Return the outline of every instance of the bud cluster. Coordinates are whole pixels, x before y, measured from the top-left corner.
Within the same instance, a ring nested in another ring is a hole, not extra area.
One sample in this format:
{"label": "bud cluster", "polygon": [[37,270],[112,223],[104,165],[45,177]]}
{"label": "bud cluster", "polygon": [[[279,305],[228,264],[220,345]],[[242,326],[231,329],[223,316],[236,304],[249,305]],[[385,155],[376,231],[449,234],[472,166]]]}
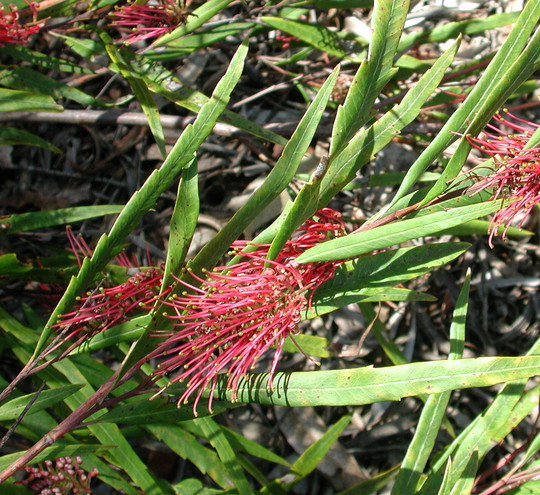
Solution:
{"label": "bud cluster", "polygon": [[95,469],[88,473],[81,468],[82,460],[78,455],[75,459],[68,457],[62,457],[53,461],[49,460],[43,462],[38,465],[40,467],[25,467],[24,470],[27,474],[27,478],[17,483],[25,485],[36,494],[43,495],[93,494],[90,487],[92,478],[96,477],[100,473]]}

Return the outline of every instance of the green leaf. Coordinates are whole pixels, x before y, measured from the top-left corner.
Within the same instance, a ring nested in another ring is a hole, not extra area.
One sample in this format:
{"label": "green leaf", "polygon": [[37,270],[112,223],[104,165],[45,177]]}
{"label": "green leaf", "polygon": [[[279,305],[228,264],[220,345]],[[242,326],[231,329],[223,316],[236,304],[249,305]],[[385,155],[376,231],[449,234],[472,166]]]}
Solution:
{"label": "green leaf", "polygon": [[197,31],[183,37],[167,43],[167,46],[162,46],[157,50],[150,50],[145,52],[145,56],[153,60],[169,60],[177,58],[182,55],[196,51],[203,47],[212,45],[221,40],[230,36],[238,36],[245,31],[258,27],[254,22],[232,22],[225,24],[220,24],[213,26],[203,26]]}
{"label": "green leaf", "polygon": [[170,222],[170,231],[164,275],[161,289],[164,290],[172,283],[173,275],[178,274],[183,265],[194,233],[197,225],[199,210],[198,175],[197,160],[193,160],[191,164],[182,171],[179,184],[174,208]]}
{"label": "green leaf", "polygon": [[349,424],[353,414],[346,414],[327,430],[322,437],[306,449],[305,451],[291,467],[291,471],[298,476],[297,481],[309,475],[323,460],[333,445],[339,438],[341,434]]}
{"label": "green leaf", "polygon": [[[448,391],[440,394],[429,396],[424,406],[413,438],[409,445],[392,490],[391,495],[414,493],[434,447],[452,392]],[[448,359],[462,359],[465,339],[465,327],[468,304],[471,274],[469,270],[457,301],[453,315],[450,333],[451,352]]]}
{"label": "green leaf", "polygon": [[[202,474],[208,476],[223,489],[227,489],[232,487],[229,474],[224,464],[213,450],[205,446],[192,434],[179,426],[161,426],[148,426],[147,430],[159,440],[163,442],[177,454],[181,459],[185,459],[193,463]],[[194,492],[198,495],[199,492]]]}
{"label": "green leaf", "polygon": [[95,74],[92,70],[88,68],[66,60],[50,56],[40,52],[32,50],[24,46],[16,45],[8,45],[2,47],[3,54],[8,55],[12,57],[49,70],[62,71],[60,72],[79,74]]}
{"label": "green leaf", "polygon": [[21,274],[32,270],[32,265],[19,261],[16,254],[12,253],[9,253],[4,255],[0,255],[0,275],[5,277],[10,276],[21,275]]}
{"label": "green leaf", "polygon": [[10,146],[23,145],[34,146],[42,148],[55,153],[61,153],[61,150],[47,141],[32,133],[12,127],[0,127],[0,146]]}
{"label": "green leaf", "polygon": [[0,112],[19,111],[46,111],[61,112],[64,108],[57,104],[51,96],[39,93],[1,88],[0,89]]}
{"label": "green leaf", "polygon": [[262,185],[253,194],[246,203],[214,238],[203,248],[190,264],[195,270],[214,265],[228,249],[232,242],[238,238],[244,230],[289,184],[296,173],[298,167],[311,142],[331,94],[339,72],[337,68],[323,85],[294,132],[291,138],[285,147],[280,158]]}
{"label": "green leaf", "polygon": [[[437,491],[440,484],[447,460],[451,457],[457,471],[466,469],[472,451],[477,450],[481,461],[488,451],[503,440],[538,404],[538,387],[533,387],[525,393],[525,387],[527,383],[526,379],[519,380],[516,376],[516,381],[508,383],[498,392],[495,398],[482,414],[478,415],[444,451],[435,462],[429,476],[424,484],[420,493],[428,495]],[[537,340],[529,352],[527,357],[537,357],[540,349],[540,341]]]}
{"label": "green leaf", "polygon": [[[135,211],[131,212],[135,219],[141,218],[141,207],[135,199],[144,192],[146,196],[142,199],[148,204],[142,210],[147,212],[180,171],[189,166],[202,142],[211,132],[216,122],[228,103],[230,96],[242,73],[243,65],[248,49],[247,40],[238,49],[226,73],[217,85],[211,98],[201,110],[194,124],[187,126],[162,166],[160,170],[151,175],[143,187],[131,199],[123,213],[127,210],[131,203]],[[129,357],[124,364],[124,370],[136,363],[139,359],[143,358],[155,344],[155,337],[144,336],[132,350]],[[124,238],[129,232],[126,225],[121,225],[119,217],[111,233],[111,239],[116,226],[119,225]],[[154,314],[158,315],[157,319],[153,321],[153,325],[160,325],[163,311],[159,306]],[[128,224],[130,230],[136,226],[135,221]],[[94,256],[96,257],[97,247]]]}
{"label": "green leaf", "polygon": [[143,315],[145,316],[135,317],[125,322],[99,333],[86,342],[82,344],[72,351],[71,355],[90,352],[113,346],[123,342],[133,342],[142,336],[145,332],[147,327],[151,320],[151,315]]}
{"label": "green leaf", "polygon": [[374,0],[314,0],[309,3],[314,5],[317,9],[334,9],[332,8],[341,9],[368,8],[372,7],[374,3]]}
{"label": "green leaf", "polygon": [[[66,385],[68,386],[59,387],[53,390],[46,390],[40,393],[26,414],[30,415],[44,409],[48,408],[61,401],[75,392],[80,389],[84,385]],[[0,421],[14,420],[18,418],[28,403],[36,396],[32,393],[9,401],[0,406]]]}
{"label": "green leaf", "polygon": [[294,201],[292,205],[284,216],[283,221],[274,238],[268,251],[267,259],[274,260],[279,254],[288,240],[303,223],[314,214],[317,206],[317,201],[320,189],[320,182],[326,171],[327,157],[323,157],[310,181],[303,186]]}
{"label": "green leaf", "polygon": [[284,351],[289,352],[298,352],[300,348],[306,355],[322,358],[331,357],[333,354],[330,349],[331,343],[327,338],[310,335],[299,334],[294,336],[294,342],[289,336],[285,341],[283,348]]}
{"label": "green leaf", "polygon": [[[97,438],[104,446],[113,445],[117,447],[106,452],[108,460],[125,471],[132,481],[137,486],[147,495],[162,495],[170,492],[164,490],[162,485],[158,484],[157,480],[133,449],[121,432],[118,426],[114,424],[90,424],[85,425],[93,437]],[[95,360],[87,356],[77,356],[77,362],[71,359],[64,359],[52,365],[53,369],[45,368],[41,375],[49,388],[55,388],[66,384],[66,382],[85,385],[82,389],[63,400],[72,411],[80,407],[94,393],[94,389],[87,378],[89,371],[94,370],[97,364]],[[102,372],[98,384],[101,385],[108,377]],[[107,372],[112,373],[105,366],[101,365]]]}
{"label": "green leaf", "polygon": [[221,425],[221,428],[231,445],[236,451],[242,451],[247,453],[252,456],[271,462],[275,464],[279,464],[290,468],[291,464],[286,460],[272,451],[264,447],[255,441],[249,439],[231,429]]}
{"label": "green leaf", "polygon": [[423,29],[408,33],[401,38],[398,50],[400,52],[404,52],[413,45],[423,43],[443,42],[455,38],[460,35],[472,35],[485,32],[493,29],[502,27],[514,23],[519,17],[520,12],[509,12],[505,13],[491,15],[485,18],[480,18],[477,16],[461,21],[440,23],[441,24],[432,29]]}
{"label": "green leaf", "polygon": [[132,53],[125,49],[118,49],[113,43],[109,36],[101,31],[100,36],[105,45],[105,49],[113,64],[117,67],[119,72],[129,83],[133,91],[135,96],[147,118],[150,129],[155,139],[157,146],[164,158],[166,155],[164,134],[157,105],[147,85],[139,78],[134,76],[134,71],[127,59]]}
{"label": "green leaf", "polygon": [[480,462],[478,454],[478,451],[474,450],[469,455],[466,466],[463,470],[455,468],[454,463],[449,461],[444,476],[441,488],[438,493],[438,495],[463,495],[470,494],[474,484],[476,475]]}
{"label": "green leaf", "polygon": [[[193,88],[183,85],[173,73],[161,65],[153,62],[149,57],[123,50],[122,55],[129,63],[131,75],[139,79],[152,91],[174,103],[195,113],[199,113],[201,109],[209,100],[207,96]],[[244,117],[230,110],[226,110],[220,115],[219,120],[260,138],[283,146],[288,142],[285,138],[250,121]]]}
{"label": "green leaf", "polygon": [[162,46],[174,41],[179,38],[188,34],[203,25],[232,2],[232,0],[210,0],[205,2],[188,16],[185,23],[173,31],[162,36],[155,41],[152,45],[153,48]]}
{"label": "green leaf", "polygon": [[368,58],[362,62],[352,82],[344,104],[338,108],[332,134],[331,156],[341,152],[357,132],[373,115],[373,105],[381,90],[395,73],[392,66],[396,51],[410,4],[409,0],[386,0],[377,2],[376,1],[372,19],[372,26],[373,36],[370,44]]}
{"label": "green leaf", "polygon": [[337,268],[333,277],[318,288],[313,297],[311,309],[305,310],[304,318],[312,318],[318,315],[324,314],[352,303],[361,301],[366,302],[370,296],[374,296],[383,291],[429,272],[449,262],[462,254],[469,245],[465,243],[438,243],[408,248],[403,248],[361,257],[355,260],[349,261]]}
{"label": "green leaf", "polygon": [[379,493],[379,490],[383,490],[396,475],[399,465],[394,467],[358,484],[339,493],[338,495],[369,495]]}
{"label": "green leaf", "polygon": [[[95,445],[85,444],[67,445],[57,441],[53,446],[47,448],[32,461],[34,463],[38,463],[47,460],[53,460],[65,456],[73,457],[79,455],[83,455],[87,453],[97,453],[102,452],[108,449],[113,449],[117,447],[114,445]],[[20,452],[12,454],[7,454],[0,457],[0,471],[5,469],[17,459],[21,454]]]}
{"label": "green leaf", "polygon": [[[367,367],[363,368],[308,372],[278,373],[273,377],[274,391],[267,389],[268,374],[255,374],[240,381],[238,388],[238,402],[253,402],[265,404],[285,405],[291,407],[318,406],[359,405],[428,394],[434,394],[458,389],[489,386],[499,383],[540,375],[540,363],[536,355],[525,357],[493,357],[417,363],[378,368]],[[230,400],[231,390],[225,390],[226,377],[220,380],[220,390]]]}
{"label": "green leaf", "polygon": [[[172,402],[165,398],[158,397],[151,400],[151,394],[145,395],[143,399],[127,404],[116,406],[108,412],[99,417],[99,423],[119,423],[133,425],[150,425],[173,424],[183,421],[191,420],[195,417],[191,407],[178,407],[176,400]],[[209,411],[205,403],[201,403],[197,410],[199,417],[202,417],[221,412],[230,407],[218,403],[214,403],[213,411]],[[171,386],[166,393],[174,394],[176,388]]]}
{"label": "green leaf", "polygon": [[306,251],[296,259],[300,263],[346,259],[359,256],[369,252],[400,244],[409,240],[435,234],[444,229],[450,228],[493,212],[501,207],[501,201],[493,201],[475,205],[471,205],[434,213],[407,220],[402,220],[368,230],[327,241]]}
{"label": "green leaf", "polygon": [[[28,67],[23,66],[15,67],[11,66],[0,71],[0,83],[5,86],[37,93],[50,95],[51,98],[65,98],[76,102],[85,106],[90,105],[95,106],[106,107],[110,106],[76,88],[47,76]],[[45,108],[35,110],[50,111],[58,111],[59,108]]]}
{"label": "green leaf", "polygon": [[234,450],[218,424],[210,418],[201,418],[194,421],[202,430],[209,443],[214,447],[219,457],[228,470],[228,474],[240,494],[251,495],[254,493],[241,468]]}
{"label": "green leaf", "polygon": [[323,207],[353,179],[360,168],[395,137],[403,127],[413,121],[421,110],[422,106],[439,84],[452,61],[459,46],[459,39],[437,61],[420,79],[416,85],[406,94],[401,103],[390,110],[382,118],[366,129],[360,130],[350,141],[343,151],[331,156],[328,171],[322,181],[319,207]]}
{"label": "green leaf", "polygon": [[259,19],[274,29],[279,30],[297,38],[322,51],[332,56],[340,58],[355,58],[349,56],[348,52],[341,48],[339,38],[331,31],[321,25],[276,17],[263,16]]}
{"label": "green leaf", "polygon": [[102,216],[120,213],[123,207],[122,205],[98,205],[94,206],[90,206],[66,208],[53,210],[47,210],[2,216],[0,218],[1,233],[12,234],[20,232],[26,232],[49,227],[68,224]]}
{"label": "green leaf", "polygon": [[103,54],[105,48],[102,42],[96,38],[91,39],[87,38],[76,38],[68,36],[67,35],[52,31],[51,34],[63,40],[69,48],[82,58],[91,60],[96,56]]}

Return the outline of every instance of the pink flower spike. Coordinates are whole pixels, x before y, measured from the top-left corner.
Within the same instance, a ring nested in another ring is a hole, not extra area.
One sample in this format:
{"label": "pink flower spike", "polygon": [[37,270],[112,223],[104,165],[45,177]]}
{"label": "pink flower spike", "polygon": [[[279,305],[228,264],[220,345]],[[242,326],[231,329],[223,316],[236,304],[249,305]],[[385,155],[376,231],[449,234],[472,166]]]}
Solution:
{"label": "pink flower spike", "polygon": [[188,13],[176,0],[158,0],[157,4],[138,4],[130,3],[116,10],[110,15],[115,19],[111,25],[121,27],[128,27],[132,28],[132,33],[122,38],[122,40],[125,44],[129,44],[146,39],[155,38],[172,31],[180,25],[185,24]]}
{"label": "pink flower spike", "polygon": [[240,251],[252,246],[244,241],[234,242],[232,255],[241,255],[244,260],[234,265],[217,267],[204,278],[192,273],[194,284],[178,279],[187,290],[183,294],[170,297],[165,303],[174,309],[174,314],[167,316],[174,320],[175,330],[157,333],[167,339],[148,357],[153,358],[165,357],[154,374],[156,380],[170,373],[178,372],[170,382],[185,382],[187,386],[177,402],[179,406],[193,399],[193,412],[197,416],[197,408],[204,393],[208,391],[210,412],[219,374],[226,374],[225,387],[231,391],[231,401],[237,401],[239,383],[255,366],[257,362],[271,347],[275,347],[269,373],[268,388],[272,390],[272,382],[287,337],[297,334],[302,312],[310,304],[314,291],[325,281],[332,277],[335,270],[343,261],[299,264],[295,259],[307,249],[324,241],[345,234],[345,228],[339,213],[324,208],[303,225],[287,243],[275,260],[266,259],[270,245],[257,245],[255,251],[247,252]]}
{"label": "pink flower spike", "polygon": [[483,138],[466,137],[470,144],[491,156],[494,161],[494,172],[482,178],[470,188],[476,193],[488,189],[493,189],[493,199],[504,199],[504,206],[493,216],[489,231],[489,244],[493,248],[493,240],[500,228],[504,226],[501,238],[505,239],[510,225],[517,222],[517,226],[521,228],[530,212],[540,201],[540,147],[526,149],[525,146],[539,125],[525,120],[506,112],[506,116],[497,115],[493,118],[499,123],[522,134],[509,134],[492,125],[487,126],[494,132],[484,132]]}
{"label": "pink flower spike", "polygon": [[27,2],[33,17],[32,23],[21,24],[20,19],[20,14],[17,6],[10,4],[8,12],[4,5],[0,3],[0,47],[11,44],[24,44],[28,43],[29,37],[40,30],[44,23],[42,22],[37,22],[37,13],[36,4]]}

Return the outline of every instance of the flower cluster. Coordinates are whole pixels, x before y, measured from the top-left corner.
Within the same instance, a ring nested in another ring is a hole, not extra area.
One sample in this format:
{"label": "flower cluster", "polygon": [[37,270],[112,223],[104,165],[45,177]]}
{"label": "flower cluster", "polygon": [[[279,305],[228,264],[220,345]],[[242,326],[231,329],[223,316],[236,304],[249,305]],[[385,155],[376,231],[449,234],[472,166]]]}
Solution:
{"label": "flower cluster", "polygon": [[95,469],[88,473],[81,468],[82,460],[79,456],[74,459],[67,457],[62,457],[52,461],[48,460],[39,464],[39,467],[25,467],[24,470],[27,474],[26,479],[17,483],[25,485],[32,491],[40,495],[50,495],[85,494],[92,495],[90,486],[92,478],[100,473]]}
{"label": "flower cluster", "polygon": [[171,31],[185,23],[188,13],[176,0],[158,0],[157,4],[148,5],[131,3],[119,8],[110,15],[115,19],[112,26],[127,27],[132,28],[132,33],[126,36],[121,40],[125,43],[128,44],[147,39],[158,37]]}
{"label": "flower cluster", "polygon": [[20,20],[20,13],[16,5],[10,4],[7,11],[3,4],[0,4],[0,47],[11,44],[26,44],[30,36],[38,32],[44,23],[36,22],[37,14],[36,4],[32,2],[28,4],[33,16],[33,22],[25,24],[21,24]]}
{"label": "flower cluster", "polygon": [[93,292],[88,292],[85,296],[78,298],[79,304],[75,311],[63,315],[61,321],[56,326],[67,331],[62,340],[65,341],[82,332],[86,333],[85,338],[103,331],[126,320],[131,312],[142,307],[149,307],[159,298],[162,279],[162,270],[157,268],[149,268],[144,270],[138,271],[122,284],[108,288],[102,288]]}
{"label": "flower cluster", "polygon": [[493,239],[501,226],[505,226],[502,236],[503,240],[511,223],[518,220],[518,227],[522,226],[527,216],[540,201],[540,147],[524,148],[530,138],[539,126],[534,123],[526,121],[506,112],[507,117],[497,114],[494,118],[498,123],[511,129],[517,133],[508,133],[492,124],[488,125],[489,131],[484,131],[482,138],[467,136],[468,141],[475,147],[490,155],[494,160],[494,172],[480,179],[470,190],[476,193],[488,189],[494,189],[494,199],[504,198],[506,205],[493,215],[490,227],[489,244],[493,246]]}
{"label": "flower cluster", "polygon": [[[346,234],[339,213],[329,209],[324,209],[316,213],[317,219],[310,219],[299,230],[294,238],[288,241],[275,260],[267,260],[269,245],[250,245],[246,242],[235,242],[232,254],[243,256],[243,261],[233,265],[217,267],[203,279],[192,273],[195,284],[180,280],[187,290],[180,295],[171,296],[166,302],[176,312],[168,317],[174,320],[175,331],[161,333],[168,338],[152,353],[151,357],[169,356],[158,366],[154,379],[180,370],[171,382],[186,382],[186,387],[177,404],[185,404],[194,396],[193,411],[196,416],[198,403],[206,390],[210,391],[209,410],[212,406],[212,398],[219,374],[227,373],[226,387],[231,391],[232,401],[237,400],[238,381],[253,368],[260,357],[271,347],[276,347],[269,373],[268,387],[272,389],[272,377],[276,370],[285,340],[297,333],[302,311],[307,307],[315,290],[325,281],[332,277],[335,269],[342,261],[299,264],[295,259],[307,249],[329,238]],[[255,251],[248,252],[248,248],[256,247]]]}
{"label": "flower cluster", "polygon": [[[72,312],[64,314],[56,325],[63,331],[54,349],[68,340],[81,335],[76,341],[71,343],[71,348],[92,336],[126,320],[135,310],[152,305],[160,295],[163,276],[161,268],[135,268],[133,263],[123,251],[115,258],[116,264],[127,268],[127,273],[131,275],[124,283],[110,287],[102,287],[93,291],[87,292],[85,296],[77,298],[78,302],[76,309]],[[82,265],[82,258],[92,256],[92,250],[81,236],[75,236],[69,227],[66,230],[71,249],[76,258],[79,269]]]}

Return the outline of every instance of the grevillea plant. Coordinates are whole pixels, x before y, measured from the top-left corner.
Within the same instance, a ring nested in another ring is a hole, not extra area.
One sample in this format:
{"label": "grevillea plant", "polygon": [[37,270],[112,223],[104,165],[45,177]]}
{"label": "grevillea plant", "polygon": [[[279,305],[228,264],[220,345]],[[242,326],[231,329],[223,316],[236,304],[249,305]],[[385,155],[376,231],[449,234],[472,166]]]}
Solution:
{"label": "grevillea plant", "polygon": [[[126,494],[287,493],[302,480],[321,493],[461,494],[500,493],[512,483],[513,493],[533,493],[539,444],[530,416],[538,405],[538,337],[504,321],[514,310],[499,293],[512,282],[493,279],[502,264],[535,244],[519,242],[534,233],[539,192],[539,116],[528,105],[512,109],[536,89],[540,42],[540,2],[526,2],[523,11],[458,19],[438,24],[407,0],[283,2],[234,2],[230,0],[133,2],[100,1],[86,5],[60,0],[0,9],[0,44],[7,63],[0,70],[0,117],[14,125],[0,127],[0,144],[8,146],[0,166],[7,176],[0,201],[7,211],[0,218],[0,354],[0,493],[82,493],[107,489]],[[485,35],[500,42],[477,58],[461,63],[472,52],[460,44]],[[402,418],[399,440],[381,436],[380,423]],[[496,284],[498,303],[490,305],[489,281]],[[492,258],[499,260],[496,273],[483,273]],[[513,303],[520,305],[532,293],[522,292]],[[155,462],[155,445],[168,460]]]}

